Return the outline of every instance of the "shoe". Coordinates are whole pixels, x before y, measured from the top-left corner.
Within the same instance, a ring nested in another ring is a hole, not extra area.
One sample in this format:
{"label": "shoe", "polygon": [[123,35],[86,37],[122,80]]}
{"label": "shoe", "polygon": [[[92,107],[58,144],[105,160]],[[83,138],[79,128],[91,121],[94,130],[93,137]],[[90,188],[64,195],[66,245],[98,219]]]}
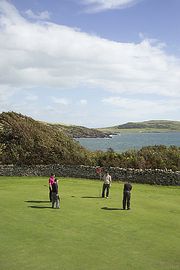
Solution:
{"label": "shoe", "polygon": [[108,197],[105,198],[108,199]]}

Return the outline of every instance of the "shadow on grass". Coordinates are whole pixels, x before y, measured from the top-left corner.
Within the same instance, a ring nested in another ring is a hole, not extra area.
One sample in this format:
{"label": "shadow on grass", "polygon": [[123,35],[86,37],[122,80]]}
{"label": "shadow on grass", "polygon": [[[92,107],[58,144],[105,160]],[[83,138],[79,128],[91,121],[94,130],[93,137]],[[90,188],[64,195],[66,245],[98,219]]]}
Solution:
{"label": "shadow on grass", "polygon": [[100,209],[107,210],[125,210],[123,208],[119,208],[107,207],[103,207]]}
{"label": "shadow on grass", "polygon": [[29,200],[24,202],[31,203],[50,203],[50,201],[47,201],[43,200],[45,201],[39,200]]}
{"label": "shadow on grass", "polygon": [[103,198],[99,196],[98,197],[96,196],[84,196],[80,198],[87,198],[88,200],[88,198],[92,199]]}
{"label": "shadow on grass", "polygon": [[[53,208],[50,206],[36,205],[30,205],[27,207],[37,209],[42,209]],[[29,200],[24,202],[29,203],[38,203],[36,204],[43,203],[50,203],[50,201],[44,200]]]}
{"label": "shadow on grass", "polygon": [[38,209],[42,209],[53,208],[50,206],[27,206],[30,208]]}

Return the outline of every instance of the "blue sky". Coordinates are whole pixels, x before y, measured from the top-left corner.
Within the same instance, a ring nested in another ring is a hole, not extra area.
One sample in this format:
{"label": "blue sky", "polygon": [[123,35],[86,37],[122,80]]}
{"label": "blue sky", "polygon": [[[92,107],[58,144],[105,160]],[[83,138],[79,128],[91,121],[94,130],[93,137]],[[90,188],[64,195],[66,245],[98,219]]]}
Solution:
{"label": "blue sky", "polygon": [[32,117],[37,120],[60,123],[80,125],[90,127],[103,127],[116,125],[132,121],[141,121],[155,119],[179,120],[180,110],[180,18],[179,14],[180,0],[30,0],[13,0],[9,1],[0,0],[0,105],[1,111],[15,111]]}

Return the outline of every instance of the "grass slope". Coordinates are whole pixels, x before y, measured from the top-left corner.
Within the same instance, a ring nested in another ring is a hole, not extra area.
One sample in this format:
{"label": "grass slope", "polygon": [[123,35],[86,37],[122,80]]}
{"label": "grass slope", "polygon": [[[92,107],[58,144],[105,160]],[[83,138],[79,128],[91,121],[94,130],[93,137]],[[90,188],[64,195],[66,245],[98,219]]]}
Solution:
{"label": "grass slope", "polygon": [[97,198],[101,192],[102,183],[98,181],[62,178],[60,182],[61,209],[52,209],[48,200],[48,193],[47,178],[39,177],[0,177],[0,209],[1,213],[0,232],[1,236],[0,247],[0,269],[5,270],[47,270],[51,269],[58,270],[103,270],[115,270],[119,269],[128,270],[178,270],[180,266],[179,230],[180,226],[180,188],[142,185],[134,184],[132,195],[132,211],[121,211],[122,189],[123,183],[114,183],[110,191],[110,199]]}
{"label": "grass slope", "polygon": [[117,133],[128,132],[128,133],[139,132],[176,132],[180,131],[180,121],[159,120],[158,120],[149,120],[151,121],[137,122],[130,122],[120,125],[109,127],[98,129],[105,132]]}

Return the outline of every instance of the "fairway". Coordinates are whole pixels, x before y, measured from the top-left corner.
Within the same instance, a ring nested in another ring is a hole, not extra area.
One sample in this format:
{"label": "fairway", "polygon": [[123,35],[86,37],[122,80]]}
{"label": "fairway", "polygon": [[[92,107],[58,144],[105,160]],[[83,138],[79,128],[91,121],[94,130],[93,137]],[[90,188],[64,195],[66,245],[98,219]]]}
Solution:
{"label": "fairway", "polygon": [[100,198],[102,185],[101,181],[67,178],[59,178],[59,192],[61,199],[61,209],[52,209],[48,199],[48,177],[0,177],[0,211],[1,215],[0,224],[0,270],[112,270],[180,270],[180,187],[168,187],[133,184],[131,204],[131,211],[122,211],[122,197],[123,183],[112,183],[109,200]]}

